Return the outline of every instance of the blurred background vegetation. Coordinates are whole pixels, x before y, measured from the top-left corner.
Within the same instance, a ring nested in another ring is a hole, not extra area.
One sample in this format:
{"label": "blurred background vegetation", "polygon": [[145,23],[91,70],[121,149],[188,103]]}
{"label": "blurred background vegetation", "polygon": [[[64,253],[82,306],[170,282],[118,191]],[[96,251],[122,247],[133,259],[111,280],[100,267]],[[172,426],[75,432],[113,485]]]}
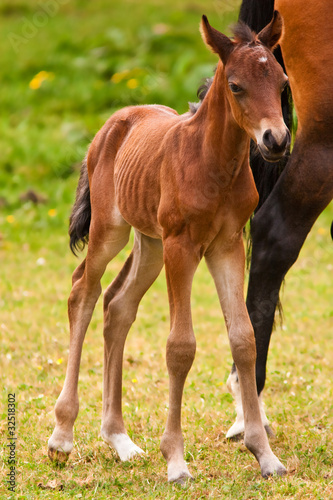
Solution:
{"label": "blurred background vegetation", "polygon": [[160,103],[173,107],[180,113],[188,109],[188,101],[196,100],[196,90],[202,78],[212,74],[216,58],[203,44],[198,29],[201,16],[204,12],[218,29],[223,29],[236,18],[239,1],[229,0],[173,0],[166,2],[159,0],[140,1],[136,0],[115,1],[95,0],[2,0],[0,7],[0,29],[2,38],[0,60],[1,91],[0,96],[0,178],[2,205],[11,210],[18,207],[20,195],[29,188],[41,191],[56,204],[60,204],[67,196],[65,187],[59,188],[59,180],[69,179],[84,155],[90,141],[107,118],[116,110],[129,104]]}

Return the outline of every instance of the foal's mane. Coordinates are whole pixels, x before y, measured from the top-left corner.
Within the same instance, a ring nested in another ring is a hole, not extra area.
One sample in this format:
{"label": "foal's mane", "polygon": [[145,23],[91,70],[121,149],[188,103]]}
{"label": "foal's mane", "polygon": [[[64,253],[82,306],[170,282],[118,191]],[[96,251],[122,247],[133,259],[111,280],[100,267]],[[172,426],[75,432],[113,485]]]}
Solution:
{"label": "foal's mane", "polygon": [[256,37],[256,33],[252,31],[248,25],[242,21],[238,21],[238,23],[232,26],[233,39],[236,43],[240,44],[244,43],[252,44],[250,43],[255,42]]}
{"label": "foal's mane", "polygon": [[[242,21],[239,21],[237,24],[233,25],[231,29],[233,36],[233,41],[238,44],[251,44],[255,42],[256,37],[256,33],[251,30],[249,26]],[[189,103],[190,112],[193,114],[198,110],[203,100],[207,94],[210,87],[211,87],[214,77],[210,77],[205,79],[204,81],[199,87],[197,91],[197,96],[200,101],[196,103]]]}

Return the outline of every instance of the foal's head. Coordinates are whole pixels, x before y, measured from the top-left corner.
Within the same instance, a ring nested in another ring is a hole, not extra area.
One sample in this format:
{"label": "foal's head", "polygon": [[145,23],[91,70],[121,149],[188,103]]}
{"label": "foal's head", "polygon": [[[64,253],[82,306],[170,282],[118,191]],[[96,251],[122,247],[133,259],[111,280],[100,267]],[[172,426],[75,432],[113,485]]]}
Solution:
{"label": "foal's head", "polygon": [[274,161],[283,156],[290,142],[290,134],[283,120],[281,106],[281,93],[288,79],[272,53],[279,41],[282,33],[283,23],[281,15],[275,10],[273,20],[257,35],[251,31],[249,27],[242,23],[238,23],[234,29],[234,39],[232,40],[210,26],[206,17],[202,17],[201,30],[204,41],[213,51],[219,55],[224,67],[224,88],[220,92],[225,92],[234,118],[240,127],[244,129],[257,144],[262,155],[267,161]]}

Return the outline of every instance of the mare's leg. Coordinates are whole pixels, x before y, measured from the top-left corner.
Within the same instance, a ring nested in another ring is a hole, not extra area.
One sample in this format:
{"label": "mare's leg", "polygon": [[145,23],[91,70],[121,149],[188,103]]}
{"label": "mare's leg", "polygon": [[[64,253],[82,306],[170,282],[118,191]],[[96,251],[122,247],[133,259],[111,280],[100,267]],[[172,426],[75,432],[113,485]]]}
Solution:
{"label": "mare's leg", "polygon": [[[281,284],[286,274],[296,260],[307,235],[317,218],[331,200],[333,196],[332,154],[329,148],[313,145],[308,151],[300,139],[295,145],[292,155],[285,169],[271,194],[253,219],[251,229],[253,244],[250,274],[247,299],[247,307],[255,332],[257,352],[256,370],[257,388],[260,397],[265,384],[267,356]],[[244,430],[242,423],[242,407],[237,403],[237,418],[235,423],[228,432],[227,437],[235,436]],[[239,385],[236,371],[233,369],[228,381],[228,386],[237,401],[239,397]],[[262,416],[265,425],[269,424],[262,408]]]}
{"label": "mare's leg", "polygon": [[240,385],[241,398],[244,410],[245,435],[244,440],[247,447],[256,457],[260,465],[263,478],[275,473],[282,475],[287,471],[271,450],[261,419],[257,395],[255,379],[255,365],[256,353],[254,333],[246,308],[243,295],[244,273],[244,251],[241,233],[233,244],[224,251],[223,246],[219,247],[218,242],[207,251],[206,260],[210,271],[214,279],[226,322],[232,354],[237,368]]}
{"label": "mare's leg", "polygon": [[[227,381],[227,387],[229,391],[233,396],[235,401],[236,411],[236,420],[232,426],[228,431],[226,435],[227,438],[231,438],[235,440],[239,440],[242,438],[244,431],[244,415],[241,395],[238,376],[236,367],[234,362],[231,371]],[[261,417],[261,419],[267,434],[270,437],[274,436],[274,433],[271,428],[265,412],[262,392],[259,396],[259,406]]]}
{"label": "mare's leg", "polygon": [[158,276],[163,266],[163,249],[161,240],[153,239],[136,232],[134,246],[132,251],[120,273],[105,292],[104,299],[104,375],[103,398],[103,413],[101,433],[104,440],[116,450],[121,460],[128,460],[138,453],[144,452],[134,444],[126,433],[122,415],[122,369],[124,345],[129,330],[136,317],[137,310],[142,297]]}
{"label": "mare's leg", "polygon": [[109,261],[116,256],[128,241],[130,226],[127,225],[102,229],[98,224],[92,222],[89,237],[87,257],[74,272],[72,280],[73,284],[68,303],[68,311],[70,327],[70,339],[68,363],[64,385],[55,407],[56,426],[48,443],[50,460],[56,459],[62,461],[66,460],[73,447],[73,426],[79,410],[79,402],[77,390],[82,347],[86,331],[90,322],[94,308],[101,291],[100,280]]}
{"label": "mare's leg", "polygon": [[195,357],[196,345],[192,324],[190,299],[193,276],[200,260],[199,253],[195,251],[187,236],[182,235],[175,237],[171,236],[164,240],[164,259],[166,270],[170,309],[170,321],[171,329],[167,343],[166,358],[169,375],[169,409],[166,426],[161,442],[161,451],[168,464],[168,481],[182,483],[191,477],[184,459],[184,447],[181,426],[181,406],[184,384]]}

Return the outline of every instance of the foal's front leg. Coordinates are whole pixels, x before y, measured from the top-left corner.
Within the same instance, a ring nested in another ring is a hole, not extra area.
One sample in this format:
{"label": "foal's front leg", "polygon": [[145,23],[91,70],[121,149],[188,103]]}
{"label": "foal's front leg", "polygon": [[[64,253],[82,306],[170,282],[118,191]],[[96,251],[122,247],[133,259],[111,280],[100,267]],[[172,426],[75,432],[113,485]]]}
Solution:
{"label": "foal's front leg", "polygon": [[171,330],[167,343],[166,358],[169,375],[169,411],[165,430],[161,442],[161,451],[168,464],[168,482],[177,482],[181,484],[191,477],[184,459],[184,447],[181,426],[181,406],[184,384],[195,357],[196,345],[192,324],[190,300],[193,277],[200,259],[196,254],[191,244],[185,236],[167,238],[164,242],[164,258],[169,297]]}
{"label": "foal's front leg", "polygon": [[244,440],[246,446],[256,457],[260,465],[262,476],[266,477],[275,473],[282,475],[287,471],[271,450],[261,418],[255,380],[255,369],[256,351],[254,333],[247,311],[244,300],[243,282],[244,278],[244,251],[241,233],[234,244],[224,252],[220,249],[218,244],[207,252],[206,259],[209,269],[214,279],[225,318],[228,331],[231,349],[234,361],[236,365],[240,384],[241,396],[244,412],[244,423],[245,427]]}

